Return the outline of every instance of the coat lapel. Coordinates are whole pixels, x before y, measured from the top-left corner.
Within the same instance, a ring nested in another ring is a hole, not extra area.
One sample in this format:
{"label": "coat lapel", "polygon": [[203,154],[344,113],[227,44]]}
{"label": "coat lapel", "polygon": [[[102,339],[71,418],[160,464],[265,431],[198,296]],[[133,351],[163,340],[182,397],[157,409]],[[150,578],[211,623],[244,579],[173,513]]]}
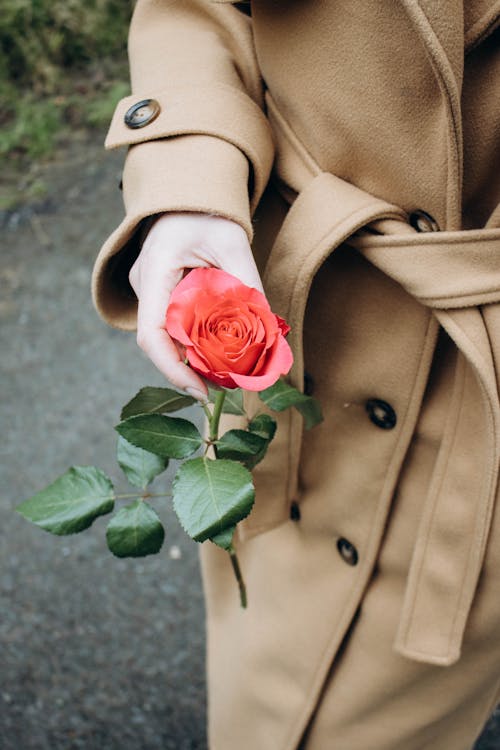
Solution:
{"label": "coat lapel", "polygon": [[464,25],[465,49],[467,53],[480,43],[498,28],[500,24],[500,0],[493,2],[490,0],[476,0],[472,2],[465,3],[464,12]]}
{"label": "coat lapel", "polygon": [[[428,59],[442,94],[447,116],[448,173],[447,184],[447,229],[454,230],[461,228],[461,201],[463,162],[463,141],[461,108],[460,104],[463,69],[463,18],[462,3],[457,0],[449,0],[445,3],[437,3],[432,0],[400,0],[412,23],[415,32],[422,42],[426,50]],[[446,3],[447,11],[442,8]]]}
{"label": "coat lapel", "polygon": [[[411,0],[403,4],[407,6],[411,5],[419,7],[435,37],[434,44],[439,44],[455,79],[456,85],[460,91],[463,73],[464,23],[464,5],[463,0],[444,0],[440,2],[433,0]],[[427,34],[423,18],[417,28],[421,34]]]}

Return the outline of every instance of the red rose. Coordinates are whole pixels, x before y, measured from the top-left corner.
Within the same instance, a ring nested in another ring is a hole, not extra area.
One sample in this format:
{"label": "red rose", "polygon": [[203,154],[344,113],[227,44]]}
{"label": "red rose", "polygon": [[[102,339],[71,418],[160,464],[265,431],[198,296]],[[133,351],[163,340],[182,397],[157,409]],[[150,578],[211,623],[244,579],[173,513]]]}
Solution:
{"label": "red rose", "polygon": [[257,290],[245,285],[233,276],[221,270],[212,268],[198,268],[189,272],[173,291],[166,315],[166,329],[170,336],[185,347],[187,360],[193,369],[208,380],[225,387],[232,388],[240,387],[252,391],[260,391],[274,384],[282,374],[287,374],[293,364],[293,355],[284,337],[290,329],[284,320],[272,312],[265,296]]}

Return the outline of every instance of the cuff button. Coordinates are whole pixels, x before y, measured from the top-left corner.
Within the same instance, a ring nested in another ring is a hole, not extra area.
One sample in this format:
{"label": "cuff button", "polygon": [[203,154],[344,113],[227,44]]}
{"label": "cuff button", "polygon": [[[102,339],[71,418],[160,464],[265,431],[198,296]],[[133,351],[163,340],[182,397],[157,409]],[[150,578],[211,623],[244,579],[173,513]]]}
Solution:
{"label": "cuff button", "polygon": [[133,104],[127,111],[124,116],[124,120],[125,124],[128,128],[135,129],[141,128],[149,124],[156,119],[159,114],[161,109],[159,103],[154,99],[145,99]]}

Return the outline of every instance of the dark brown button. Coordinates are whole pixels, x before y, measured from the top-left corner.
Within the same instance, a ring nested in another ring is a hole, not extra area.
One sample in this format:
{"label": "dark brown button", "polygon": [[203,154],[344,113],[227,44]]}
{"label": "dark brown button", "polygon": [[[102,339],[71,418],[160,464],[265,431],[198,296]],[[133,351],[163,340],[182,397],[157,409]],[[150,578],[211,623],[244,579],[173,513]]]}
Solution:
{"label": "dark brown button", "polygon": [[290,519],[293,521],[300,521],[301,517],[301,513],[300,508],[297,502],[293,501],[290,507]]}
{"label": "dark brown button", "polygon": [[365,407],[371,421],[378,427],[382,429],[390,429],[394,428],[397,422],[397,418],[396,413],[391,405],[384,401],[379,399],[371,399],[366,402]]}
{"label": "dark brown button", "polygon": [[305,372],[304,375],[304,394],[311,397],[314,391],[314,382],[312,377],[309,373]]}
{"label": "dark brown button", "polygon": [[134,129],[141,128],[151,123],[159,114],[161,109],[159,103],[153,99],[146,99],[138,102],[131,106],[124,115],[124,121],[127,127]]}
{"label": "dark brown button", "polygon": [[356,565],[358,561],[358,553],[356,549],[347,539],[343,538],[339,538],[337,542],[337,548],[342,559],[348,564],[352,566]]}
{"label": "dark brown button", "polygon": [[409,224],[417,231],[423,233],[440,231],[440,228],[436,220],[428,213],[419,209],[412,212],[409,216]]}

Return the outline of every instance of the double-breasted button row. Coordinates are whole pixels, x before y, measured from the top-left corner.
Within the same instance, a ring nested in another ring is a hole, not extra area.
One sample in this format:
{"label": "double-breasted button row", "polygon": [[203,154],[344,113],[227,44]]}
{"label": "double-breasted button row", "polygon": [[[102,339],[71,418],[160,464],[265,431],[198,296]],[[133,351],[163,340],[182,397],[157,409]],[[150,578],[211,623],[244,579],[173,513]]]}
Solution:
{"label": "double-breasted button row", "polygon": [[[397,416],[393,407],[387,402],[381,399],[371,398],[366,402],[365,407],[371,421],[378,427],[386,430],[394,428],[397,422]],[[357,565],[359,559],[359,555],[357,549],[349,540],[344,537],[337,538],[337,549],[342,560],[347,564],[351,566]],[[290,520],[297,522],[301,520],[301,511],[298,503],[295,500],[290,507]],[[314,388],[313,379],[307,371],[304,375],[304,393],[307,395],[312,395]]]}
{"label": "double-breasted button row", "polygon": [[[396,426],[397,420],[396,413],[392,406],[384,400],[373,398],[367,401],[365,405],[366,410],[371,421],[378,427],[382,429],[391,429]],[[349,540],[344,537],[340,537],[337,541],[337,549],[343,561],[347,564],[353,566],[357,565],[359,558],[358,552],[356,548]]]}
{"label": "double-breasted button row", "polygon": [[365,405],[365,408],[371,421],[378,427],[382,429],[393,429],[397,422],[397,416],[393,407],[384,400],[374,398],[368,400]]}
{"label": "double-breasted button row", "polygon": [[[392,406],[383,400],[374,398],[368,400],[365,405],[366,410],[371,421],[378,427],[382,429],[391,429],[396,426],[397,420],[396,413]],[[349,565],[354,566],[358,563],[359,557],[356,547],[346,538],[340,537],[337,541],[337,548],[342,560]]]}
{"label": "double-breasted button row", "polygon": [[344,562],[345,562],[349,565],[354,566],[357,564],[359,558],[357,550],[355,546],[349,541],[346,538],[342,537],[337,540],[337,548],[340,555]]}
{"label": "double-breasted button row", "polygon": [[141,128],[149,124],[157,118],[161,109],[159,103],[154,99],[144,99],[133,104],[126,112],[124,116],[124,120],[125,124],[128,128],[135,129]]}

